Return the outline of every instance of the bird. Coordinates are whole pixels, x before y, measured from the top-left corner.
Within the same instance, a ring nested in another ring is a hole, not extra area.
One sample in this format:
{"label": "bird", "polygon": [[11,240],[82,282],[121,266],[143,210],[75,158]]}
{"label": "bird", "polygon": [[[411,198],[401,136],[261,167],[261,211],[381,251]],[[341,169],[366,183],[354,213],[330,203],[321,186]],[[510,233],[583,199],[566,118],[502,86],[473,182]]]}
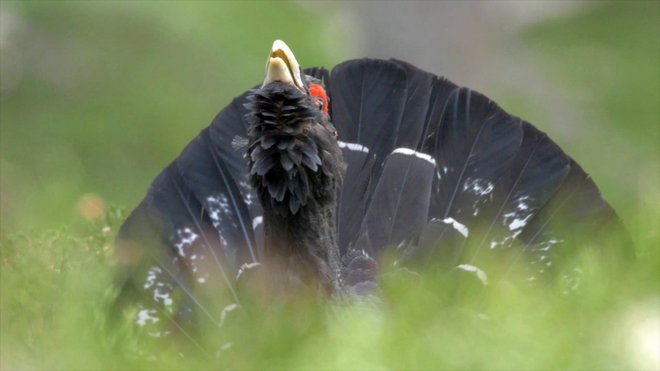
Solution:
{"label": "bird", "polygon": [[[379,275],[390,269],[432,266],[475,273],[485,285],[486,278],[504,277],[508,272],[484,272],[479,266],[480,259],[502,259],[504,268],[521,261],[528,283],[551,278],[562,260],[576,252],[581,241],[595,241],[607,231],[624,230],[623,224],[589,175],[547,135],[526,121],[508,113],[484,95],[402,61],[365,58],[346,61],[329,70],[319,67],[303,69],[286,43],[277,39],[270,49],[264,82],[238,96],[213,119],[154,180],[146,195],[121,226],[116,239],[117,281],[122,297],[138,306],[135,322],[140,327],[169,323],[180,329],[193,325],[200,317],[220,327],[228,314],[241,307],[243,294],[252,285],[273,298],[311,293],[327,298],[378,298]],[[206,301],[220,296],[228,300],[219,309],[212,308]],[[149,333],[157,338],[168,334],[173,326]]]}

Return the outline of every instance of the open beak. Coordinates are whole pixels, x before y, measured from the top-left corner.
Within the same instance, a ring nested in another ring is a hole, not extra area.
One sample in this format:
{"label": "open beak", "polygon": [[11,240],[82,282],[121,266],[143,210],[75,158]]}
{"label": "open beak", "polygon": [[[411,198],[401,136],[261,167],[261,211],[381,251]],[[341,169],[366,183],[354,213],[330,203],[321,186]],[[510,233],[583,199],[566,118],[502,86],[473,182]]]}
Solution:
{"label": "open beak", "polygon": [[282,40],[275,40],[272,47],[266,66],[266,76],[262,86],[265,86],[275,81],[278,81],[294,85],[295,87],[304,92],[305,88],[301,78],[300,69],[299,65],[294,55],[288,46]]}

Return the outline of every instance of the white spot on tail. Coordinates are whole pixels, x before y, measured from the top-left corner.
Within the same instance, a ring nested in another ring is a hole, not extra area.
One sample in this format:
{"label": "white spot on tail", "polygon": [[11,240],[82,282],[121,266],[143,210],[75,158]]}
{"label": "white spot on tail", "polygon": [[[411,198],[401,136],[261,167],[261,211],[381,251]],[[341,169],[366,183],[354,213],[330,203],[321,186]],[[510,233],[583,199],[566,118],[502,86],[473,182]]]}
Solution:
{"label": "white spot on tail", "polygon": [[450,217],[449,217],[442,220],[445,224],[451,224],[453,228],[466,238],[468,237],[469,231],[467,227],[459,222]]}
{"label": "white spot on tail", "polygon": [[515,234],[517,236],[516,232],[520,231],[523,227],[525,227],[532,215],[531,214],[521,219],[517,218],[513,219],[508,226],[509,230]]}
{"label": "white spot on tail", "polygon": [[221,315],[219,326],[222,326],[226,318],[227,314],[239,308],[240,307],[236,304],[229,304],[222,310]]}
{"label": "white spot on tail", "polygon": [[438,166],[436,169],[436,175],[438,180],[440,180],[449,172],[449,168],[446,166],[441,166],[443,167]]}
{"label": "white spot on tail", "polygon": [[141,327],[145,326],[148,323],[146,322],[157,323],[160,319],[157,317],[151,315],[156,313],[156,309],[143,309],[138,312],[138,317],[136,321],[137,324]]}
{"label": "white spot on tail", "polygon": [[486,196],[490,194],[494,189],[493,183],[484,179],[476,179],[468,178],[463,185],[463,190],[474,194],[478,196]]}
{"label": "white spot on tail", "polygon": [[402,147],[394,150],[391,154],[400,154],[413,156],[421,159],[430,163],[434,165],[436,164],[435,159],[430,155],[423,153],[407,148]]}
{"label": "white spot on tail", "polygon": [[185,257],[187,248],[195,242],[199,236],[190,229],[191,228],[176,229],[176,237],[174,243],[173,243],[178,253],[181,257]]}
{"label": "white spot on tail", "polygon": [[366,147],[362,145],[356,143],[352,143],[348,142],[338,141],[338,146],[341,148],[345,148],[352,151],[356,151],[365,153],[369,153],[369,148]]}
{"label": "white spot on tail", "polygon": [[252,224],[253,229],[254,229],[263,222],[263,216],[258,216],[253,219]]}
{"label": "white spot on tail", "polygon": [[147,273],[147,278],[144,287],[145,291],[146,290],[153,286],[156,282],[156,279],[158,275],[162,272],[160,267],[155,266],[151,268],[150,268]]}
{"label": "white spot on tail", "polygon": [[522,231],[534,214],[534,210],[530,209],[529,202],[532,199],[527,195],[522,195],[515,200],[515,209],[507,213],[503,214],[503,224],[511,231],[514,238],[516,238]]}
{"label": "white spot on tail", "polygon": [[214,227],[219,233],[220,242],[226,247],[228,243],[221,231],[223,226],[223,222],[226,222],[227,216],[232,226],[237,227],[231,208],[229,207],[229,203],[226,195],[221,193],[216,196],[208,196],[206,206],[210,218]]}
{"label": "white spot on tail", "polygon": [[152,290],[152,295],[155,302],[165,305],[167,307],[171,307],[173,303],[170,293],[172,292],[173,288],[169,283],[161,281],[159,276],[162,274],[162,268],[155,266],[148,269],[146,281],[143,287],[146,290]]}
{"label": "white spot on tail", "polygon": [[484,271],[477,267],[473,265],[467,264],[461,264],[456,267],[458,269],[465,270],[463,271],[474,273],[477,277],[482,283],[482,284],[487,285],[488,283],[487,275]]}
{"label": "white spot on tail", "polygon": [[244,263],[239,269],[236,276],[236,280],[238,280],[241,275],[242,275],[244,271],[257,267],[261,265],[261,263],[257,262],[253,262],[251,263]]}

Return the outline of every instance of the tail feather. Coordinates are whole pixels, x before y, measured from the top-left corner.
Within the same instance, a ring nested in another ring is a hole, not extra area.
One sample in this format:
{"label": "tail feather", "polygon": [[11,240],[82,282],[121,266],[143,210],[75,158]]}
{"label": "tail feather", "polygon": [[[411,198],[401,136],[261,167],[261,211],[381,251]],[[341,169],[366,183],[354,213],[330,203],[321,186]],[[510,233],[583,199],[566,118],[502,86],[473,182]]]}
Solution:
{"label": "tail feather", "polygon": [[435,144],[438,140],[437,136],[439,135],[438,125],[445,110],[448,99],[459,87],[448,80],[444,78],[433,75],[433,79],[429,96],[429,102],[423,124],[423,133],[422,138],[417,148],[418,151],[431,154],[435,153]]}
{"label": "tail feather", "polygon": [[[555,257],[571,253],[574,241],[606,226],[622,227],[620,222],[590,177],[544,133],[508,113],[484,96],[397,60],[360,59],[342,63],[329,72],[322,68],[306,69],[305,73],[324,82],[330,99],[330,114],[337,131],[347,169],[338,197],[338,243],[343,257],[343,275],[350,290],[360,293],[375,291],[378,258],[395,251],[408,263],[421,256],[434,256],[425,262],[452,265],[477,262],[485,255],[498,254],[500,250],[517,251],[514,261],[525,256],[537,274],[552,268]],[[218,311],[204,300],[223,288],[236,305],[239,301],[234,278],[263,257],[262,209],[247,181],[246,158],[236,139],[246,137],[246,93],[236,98],[155,180],[143,202],[126,220],[117,238],[117,252],[120,262],[118,284],[136,291],[168,313],[176,325],[185,328],[191,307],[218,326]],[[159,282],[182,292],[178,312],[166,305],[165,292],[146,282],[153,267],[160,269]]]}
{"label": "tail feather", "polygon": [[[264,215],[261,206],[257,200],[256,193],[250,186],[247,178],[245,152],[244,148],[237,148],[233,143],[238,138],[247,138],[247,124],[244,118],[247,110],[244,106],[247,101],[248,92],[234,99],[231,104],[221,111],[214,119],[208,130],[207,146],[213,157],[214,163],[210,168],[217,168],[217,171],[224,175],[223,179],[227,179],[227,183],[233,184],[238,190],[236,203],[238,207],[241,203],[247,206],[249,213],[249,220],[253,223]],[[250,260],[258,260],[258,256],[263,256],[263,234],[255,233],[253,238],[246,237],[245,241],[249,250]],[[249,235],[249,229],[241,224],[242,230]],[[216,170],[207,170],[198,166],[200,172]],[[221,166],[222,170],[215,165],[215,161]]]}
{"label": "tail feather", "polygon": [[[550,220],[571,221],[584,220],[599,226],[605,222],[620,223],[593,183],[561,149],[543,133],[529,124],[507,113],[485,96],[420,70],[403,62],[392,61],[397,67],[369,59],[342,63],[333,70],[330,83],[333,88],[333,118],[342,140],[347,141],[345,155],[348,164],[347,183],[342,191],[339,216],[339,231],[342,249],[358,248],[365,240],[375,254],[401,245],[401,241],[415,241],[406,245],[405,255],[410,258],[441,248],[440,258],[450,264],[476,261],[482,252],[512,247],[514,241],[522,241],[521,255],[558,241],[556,234],[568,233]],[[399,165],[396,177],[389,173],[386,157],[399,144],[406,152],[429,156],[435,164],[427,216],[421,228],[413,217],[410,228],[398,227],[396,217],[400,211],[396,199],[403,204],[414,203],[411,189],[416,185],[419,198],[425,192],[422,177],[410,174],[411,166]],[[387,81],[393,88],[375,95],[364,94],[377,85],[372,79]],[[559,200],[569,200],[573,197],[581,201],[561,206]],[[557,217],[549,210],[558,210]]]}
{"label": "tail feather", "polygon": [[520,239],[524,244],[524,252],[528,254],[530,262],[539,266],[535,273],[545,273],[552,270],[563,257],[570,254],[574,246],[585,242],[598,243],[602,226],[613,223],[619,224],[616,214],[609,204],[602,198],[600,192],[591,178],[574,160],[569,159],[569,170],[555,193],[529,221],[520,234]]}
{"label": "tail feather", "polygon": [[[329,79],[329,71],[326,69],[322,67],[310,67],[312,68],[307,68],[303,70],[304,74],[310,76],[319,80],[324,84],[326,84]],[[326,91],[328,91],[327,84],[326,86]]]}
{"label": "tail feather", "polygon": [[339,243],[341,251],[345,253],[349,246],[356,245],[363,219],[367,212],[383,169],[386,159],[395,148],[416,148],[423,133],[423,118],[426,113],[433,76],[404,62],[362,59],[342,63],[333,69],[327,84],[331,101],[330,105],[332,120],[338,131],[347,165],[347,171],[338,207]]}
{"label": "tail feather", "polygon": [[477,216],[484,203],[488,202],[495,183],[510,170],[510,165],[522,142],[522,128],[517,119],[507,114],[493,102],[482,95],[467,89],[462,88],[453,92],[449,98],[442,116],[438,124],[434,156],[437,162],[437,175],[434,181],[434,195],[431,203],[429,217],[444,219],[451,217],[466,225]]}
{"label": "tail feather", "polygon": [[335,67],[332,72],[329,83],[331,93],[332,119],[342,141],[362,144],[370,149],[370,154],[377,157],[381,163],[394,147],[401,124],[401,120],[407,96],[407,79],[405,70],[394,63],[386,61],[368,59],[345,62]]}
{"label": "tail feather", "polygon": [[[161,232],[169,232],[167,237],[171,245],[175,247],[177,255],[182,259],[172,259],[178,266],[191,265],[191,275],[197,282],[197,278],[204,278],[203,271],[204,265],[195,260],[211,260],[212,262],[207,269],[214,269],[209,275],[217,276],[222,280],[234,301],[238,302],[238,296],[234,289],[230,274],[231,262],[223,250],[219,249],[221,236],[217,233],[208,233],[215,230],[210,218],[202,210],[202,206],[197,198],[184,182],[174,163],[166,169],[161,182],[155,182],[158,188],[147,201],[168,225]],[[191,256],[196,252],[202,255],[195,259]],[[162,265],[167,267],[167,263]]]}
{"label": "tail feather", "polygon": [[[201,206],[183,183],[173,163],[158,176],[144,201],[129,217],[122,227],[117,238],[117,254],[120,268],[118,272],[123,272],[124,286],[133,288],[123,291],[137,296],[132,301],[139,308],[137,324],[141,327],[158,323],[159,335],[155,335],[152,327],[149,332],[153,336],[162,336],[169,333],[166,326],[174,321],[174,326],[189,329],[191,325],[191,310],[200,314],[209,322],[217,326],[219,321],[214,314],[220,311],[201,299],[200,291],[195,289],[196,283],[201,278],[213,276],[226,277],[226,261],[221,261],[213,247],[218,245],[218,239],[213,237],[214,233],[208,233],[213,229],[208,219],[199,216]],[[226,279],[226,289],[232,293],[233,300],[237,300],[232,283]],[[205,260],[215,258],[215,265],[205,264]]]}
{"label": "tail feather", "polygon": [[482,248],[497,249],[510,247],[516,238],[522,233],[525,226],[529,221],[546,203],[556,192],[570,170],[569,160],[562,150],[544,134],[528,123],[523,122],[523,139],[520,150],[515,156],[509,172],[495,184],[493,194],[493,201],[484,212],[483,217],[488,225],[471,259],[473,263]]}
{"label": "tail feather", "polygon": [[[435,162],[432,157],[406,148],[401,148],[392,152],[388,157],[385,163],[383,172],[375,189],[370,206],[365,214],[362,224],[362,231],[367,230],[372,244],[375,249],[381,249],[387,246],[394,246],[405,245],[413,243],[427,222],[428,208],[431,197],[431,186],[433,177],[435,173]],[[376,256],[380,255],[378,250],[371,252]]]}
{"label": "tail feather", "polygon": [[[242,196],[241,190],[228,169],[227,163],[218,156],[209,138],[209,130],[204,130],[191,144],[186,147],[176,162],[177,168],[181,175],[182,180],[204,209],[205,213],[209,216],[220,239],[220,246],[229,259],[231,267],[236,267],[246,262],[257,262],[257,253],[250,212]],[[251,194],[244,196],[249,199]]]}
{"label": "tail feather", "polygon": [[344,184],[340,191],[337,214],[338,216],[338,243],[341,254],[346,253],[349,247],[355,244],[358,236],[364,215],[367,211],[369,190],[371,189],[374,181],[372,172],[376,158],[371,156],[367,147],[352,143],[339,142],[343,150],[343,155],[347,168],[344,180]]}
{"label": "tail feather", "polygon": [[396,139],[394,148],[404,148],[417,149],[422,139],[425,128],[423,124],[429,108],[432,103],[432,88],[435,76],[427,72],[421,70],[405,62],[397,60],[390,60],[406,71],[406,83],[404,107],[398,132],[394,131],[392,133]]}

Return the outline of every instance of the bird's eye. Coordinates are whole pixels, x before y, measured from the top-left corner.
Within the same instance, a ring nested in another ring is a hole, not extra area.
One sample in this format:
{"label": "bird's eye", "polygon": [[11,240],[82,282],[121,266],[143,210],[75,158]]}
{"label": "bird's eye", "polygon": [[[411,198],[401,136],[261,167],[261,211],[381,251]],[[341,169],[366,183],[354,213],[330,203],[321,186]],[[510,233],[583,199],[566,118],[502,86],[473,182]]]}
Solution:
{"label": "bird's eye", "polygon": [[319,84],[311,84],[309,88],[312,98],[317,108],[323,112],[327,115],[328,113],[328,98],[325,89]]}
{"label": "bird's eye", "polygon": [[314,97],[314,99],[315,103],[318,108],[318,109],[323,111],[325,104],[324,100],[321,97],[317,96],[318,97]]}

